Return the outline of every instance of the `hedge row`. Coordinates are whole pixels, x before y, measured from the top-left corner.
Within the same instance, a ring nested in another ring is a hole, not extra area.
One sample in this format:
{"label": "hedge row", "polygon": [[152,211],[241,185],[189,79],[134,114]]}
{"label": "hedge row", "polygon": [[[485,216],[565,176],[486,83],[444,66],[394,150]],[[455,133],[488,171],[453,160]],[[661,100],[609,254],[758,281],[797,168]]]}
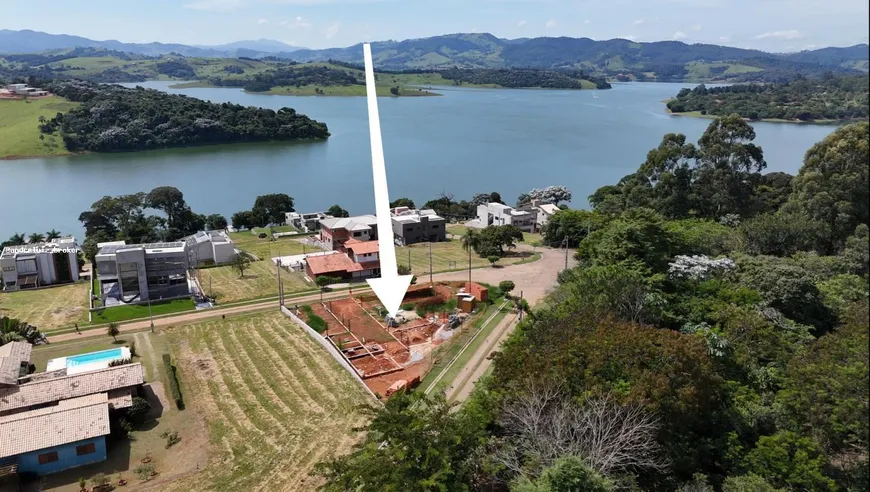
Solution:
{"label": "hedge row", "polygon": [[169,383],[170,391],[178,409],[183,411],[184,407],[184,404],[176,372],[176,368],[171,364],[171,359],[169,354],[163,354],[163,360]]}

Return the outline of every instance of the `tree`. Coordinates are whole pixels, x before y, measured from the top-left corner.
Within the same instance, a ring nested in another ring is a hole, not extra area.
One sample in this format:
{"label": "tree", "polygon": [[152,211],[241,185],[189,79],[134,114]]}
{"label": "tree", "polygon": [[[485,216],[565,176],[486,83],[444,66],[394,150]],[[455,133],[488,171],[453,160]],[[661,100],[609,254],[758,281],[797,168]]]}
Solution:
{"label": "tree", "polygon": [[362,410],[370,422],[364,437],[353,448],[351,452],[317,465],[315,473],[325,478],[324,491],[372,490],[419,491],[423,490],[468,491],[473,471],[474,453],[483,435],[483,421],[463,411],[455,412],[442,395],[426,396],[420,392],[408,393],[400,391],[389,398],[383,406],[364,406]]}
{"label": "tree", "polygon": [[18,246],[26,244],[26,239],[24,233],[14,233],[7,241],[3,242],[2,247],[13,246]]}
{"label": "tree", "polygon": [[190,210],[185,201],[182,192],[175,187],[167,186],[155,188],[145,195],[143,203],[144,207],[151,208],[162,211],[166,214],[169,227],[181,230],[185,230],[185,225],[183,221],[186,212]]}
{"label": "tree", "polygon": [[288,195],[280,193],[257,196],[254,206],[251,212],[255,218],[260,217],[266,223],[254,224],[261,227],[271,224],[280,224],[284,222],[286,212],[295,212],[293,198]]}
{"label": "tree", "polygon": [[542,231],[544,244],[551,247],[564,247],[566,239],[568,247],[577,247],[588,234],[602,227],[606,222],[606,218],[601,214],[584,210],[560,210],[549,218]]}
{"label": "tree", "polygon": [[46,240],[50,241],[61,237],[61,233],[59,231],[52,229],[53,230],[47,232],[46,235]]}
{"label": "tree", "polygon": [[211,214],[206,217],[205,221],[205,225],[206,229],[211,230],[222,230],[227,229],[228,223],[225,217],[219,214]]}
{"label": "tree", "polygon": [[499,291],[507,295],[515,289],[515,283],[510,280],[503,280],[498,285]]}
{"label": "tree", "polygon": [[676,236],[665,228],[664,220],[660,215],[649,209],[639,208],[629,210],[602,228],[593,232],[580,243],[576,256],[580,260],[592,265],[608,265],[621,262],[634,263],[653,272],[664,272],[668,268],[669,260],[675,255]]}
{"label": "tree", "polygon": [[745,466],[749,472],[756,474],[776,486],[799,490],[828,491],[837,490],[835,482],[824,475],[825,458],[818,446],[812,439],[800,436],[793,432],[785,431],[769,436],[761,436],[755,448],[748,453]]}
{"label": "tree", "polygon": [[39,233],[31,233],[28,238],[28,242],[31,244],[36,244],[41,243],[45,241],[45,237],[43,234]]}
{"label": "tree", "polygon": [[350,217],[349,212],[336,204],[329,208],[326,212],[329,215],[339,218]]}
{"label": "tree", "polygon": [[870,194],[867,162],[870,158],[870,124],[863,122],[840,127],[807,151],[803,165],[791,184],[793,190],[786,207],[803,212],[830,227],[826,242],[831,251],[839,250],[858,225],[870,223]]}
{"label": "tree", "polygon": [[143,423],[147,417],[152,408],[147,399],[136,396],[138,397],[133,397],[131,406],[126,411],[127,418],[134,423]]}
{"label": "tree", "polygon": [[593,470],[579,457],[572,455],[567,455],[556,460],[551,466],[544,469],[540,478],[534,481],[524,477],[510,487],[510,492],[609,492],[615,490],[615,486],[610,480]]}
{"label": "tree", "polygon": [[233,269],[239,272],[239,278],[243,278],[245,270],[247,270],[252,262],[250,257],[245,253],[236,254],[231,263]]}
{"label": "tree", "polygon": [[399,94],[399,87],[390,87],[390,93],[394,96],[398,96]]}
{"label": "tree", "polygon": [[112,337],[115,342],[117,342],[117,337],[120,333],[120,331],[118,323],[114,322],[110,322],[107,327],[107,334]]}
{"label": "tree", "polygon": [[460,240],[463,250],[469,252],[473,250],[476,251],[479,245],[481,240],[480,235],[475,229],[468,228],[465,233]]}
{"label": "tree", "polygon": [[333,278],[329,276],[325,276],[321,275],[316,277],[315,281],[316,285],[322,289],[326,288],[327,287],[333,283]]}
{"label": "tree", "polygon": [[402,197],[390,203],[390,208],[404,207],[408,207],[410,209],[414,209],[416,208],[414,203],[411,199]]}
{"label": "tree", "polygon": [[499,261],[500,257],[496,255],[490,255],[492,256],[488,256],[487,259],[490,263],[492,267],[495,267],[496,263]]}
{"label": "tree", "polygon": [[829,234],[827,225],[814,219],[805,213],[787,213],[779,212],[759,215],[742,223],[740,228],[744,241],[746,251],[752,254],[783,256],[790,256],[799,251],[812,251],[821,249],[822,244]]}
{"label": "tree", "polygon": [[24,341],[33,345],[41,344],[46,342],[46,338],[44,334],[40,333],[37,328],[25,322],[18,319],[2,316],[0,319],[0,346],[15,341]]}
{"label": "tree", "polygon": [[236,230],[249,229],[255,227],[252,214],[250,211],[242,211],[234,213],[231,218],[232,225]]}
{"label": "tree", "polygon": [[562,202],[569,202],[572,198],[572,194],[567,187],[559,185],[560,186],[550,186],[543,189],[532,189],[527,195],[530,200],[538,200],[544,203],[551,203],[557,205]]}

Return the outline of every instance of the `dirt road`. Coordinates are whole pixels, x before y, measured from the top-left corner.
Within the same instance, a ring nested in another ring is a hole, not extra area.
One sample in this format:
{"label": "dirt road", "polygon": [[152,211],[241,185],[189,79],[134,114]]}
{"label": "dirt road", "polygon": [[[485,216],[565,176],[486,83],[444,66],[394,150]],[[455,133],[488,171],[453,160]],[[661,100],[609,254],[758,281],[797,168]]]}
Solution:
{"label": "dirt road", "polygon": [[490,353],[498,347],[505,340],[516,324],[517,314],[511,313],[504,317],[483,342],[451,385],[445,390],[448,401],[464,401],[472,392],[476,383],[483,375],[492,362],[486,359]]}

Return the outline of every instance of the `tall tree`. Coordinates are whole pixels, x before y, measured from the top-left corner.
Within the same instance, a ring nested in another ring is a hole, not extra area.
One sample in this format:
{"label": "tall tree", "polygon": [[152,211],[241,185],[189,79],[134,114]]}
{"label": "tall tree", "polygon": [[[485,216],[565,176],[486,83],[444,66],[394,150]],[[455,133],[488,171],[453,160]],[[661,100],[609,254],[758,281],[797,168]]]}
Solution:
{"label": "tall tree", "polygon": [[329,208],[326,212],[329,215],[339,218],[349,217],[349,212],[341,207],[337,203]]}
{"label": "tall tree", "polygon": [[227,219],[223,216],[219,214],[211,214],[206,217],[205,222],[205,227],[210,230],[222,230],[227,228],[228,224]]}
{"label": "tall tree", "polygon": [[50,241],[61,237],[61,233],[58,231],[54,229],[51,230],[47,232],[46,233],[46,240]]}
{"label": "tall tree", "polygon": [[396,200],[390,203],[390,208],[404,207],[408,207],[410,209],[414,209],[416,208],[413,200],[404,197]]}
{"label": "tall tree", "polygon": [[826,242],[831,251],[839,250],[858,225],[870,223],[870,185],[868,181],[868,162],[870,158],[870,124],[863,122],[841,127],[808,150],[802,167],[792,183],[792,192],[787,207],[803,211],[811,217],[829,225],[831,229]]}
{"label": "tall tree", "polygon": [[41,233],[31,233],[28,238],[28,242],[31,244],[35,244],[40,243],[45,241],[45,236]]}
{"label": "tall tree", "polygon": [[[286,194],[280,193],[257,196],[252,211],[256,221],[261,222],[266,221],[263,223],[255,224],[262,227],[271,224],[279,224],[284,222],[286,212],[295,212],[293,198]],[[256,219],[261,217],[261,221]]]}

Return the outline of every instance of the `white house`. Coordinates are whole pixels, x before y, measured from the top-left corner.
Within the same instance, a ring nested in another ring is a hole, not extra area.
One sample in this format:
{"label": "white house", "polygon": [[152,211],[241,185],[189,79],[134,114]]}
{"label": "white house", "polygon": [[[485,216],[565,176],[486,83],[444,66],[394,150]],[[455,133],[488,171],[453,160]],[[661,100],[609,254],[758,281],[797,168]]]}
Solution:
{"label": "white house", "polygon": [[322,212],[306,213],[301,214],[296,212],[285,212],[285,222],[303,232],[313,232],[319,230],[321,221],[327,219],[332,219],[332,216]]}
{"label": "white house", "polygon": [[227,263],[233,260],[236,254],[234,244],[225,231],[200,231],[193,235],[189,236],[184,239],[186,243],[189,256],[189,264],[194,267],[206,265],[215,265]]}
{"label": "white house", "polygon": [[549,219],[554,214],[560,210],[559,206],[549,203],[542,203],[538,200],[532,200],[531,202],[520,206],[518,209],[523,211],[536,212],[536,232],[540,232]]}
{"label": "white house", "polygon": [[536,218],[537,212],[534,210],[517,210],[509,206],[500,203],[490,202],[490,203],[479,205],[477,211],[477,218],[474,224],[483,229],[489,226],[512,225],[525,232],[534,232],[536,225]]}
{"label": "white house", "polygon": [[22,289],[40,287],[55,284],[74,282],[79,280],[79,270],[77,258],[79,249],[75,237],[56,238],[48,242],[6,247],[0,254],[0,268],[2,268],[2,286],[4,290],[12,291]]}

